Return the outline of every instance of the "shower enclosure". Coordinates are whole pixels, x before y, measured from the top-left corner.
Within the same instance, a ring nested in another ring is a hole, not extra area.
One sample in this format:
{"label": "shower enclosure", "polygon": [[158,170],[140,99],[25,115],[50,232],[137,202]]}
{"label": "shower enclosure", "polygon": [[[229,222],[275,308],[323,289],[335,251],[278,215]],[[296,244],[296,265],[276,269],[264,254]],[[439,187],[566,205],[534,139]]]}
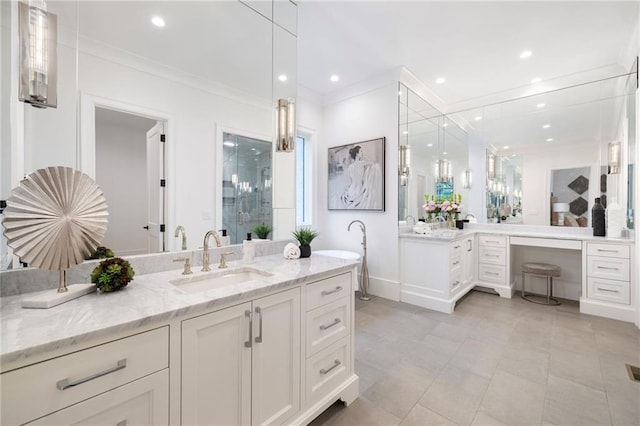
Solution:
{"label": "shower enclosure", "polygon": [[228,133],[223,133],[223,165],[222,222],[230,237],[231,244],[241,243],[248,233],[257,225],[264,223],[272,227],[272,173],[271,142]]}

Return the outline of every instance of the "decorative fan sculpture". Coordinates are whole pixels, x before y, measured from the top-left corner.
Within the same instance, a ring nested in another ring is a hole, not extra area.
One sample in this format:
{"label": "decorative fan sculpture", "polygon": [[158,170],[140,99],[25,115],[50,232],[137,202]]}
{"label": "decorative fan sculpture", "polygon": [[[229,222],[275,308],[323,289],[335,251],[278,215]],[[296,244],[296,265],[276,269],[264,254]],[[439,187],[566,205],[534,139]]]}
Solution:
{"label": "decorative fan sculpture", "polygon": [[[49,167],[32,172],[12,191],[12,195],[7,201],[3,222],[7,243],[21,260],[40,269],[59,270],[61,278],[58,293],[68,292],[63,272],[70,267],[81,263],[100,243],[106,232],[108,214],[106,201],[100,188],[88,175],[69,167]],[[50,307],[91,291],[89,286],[78,295],[57,296],[59,303],[47,301],[43,306],[28,306],[32,307]]]}

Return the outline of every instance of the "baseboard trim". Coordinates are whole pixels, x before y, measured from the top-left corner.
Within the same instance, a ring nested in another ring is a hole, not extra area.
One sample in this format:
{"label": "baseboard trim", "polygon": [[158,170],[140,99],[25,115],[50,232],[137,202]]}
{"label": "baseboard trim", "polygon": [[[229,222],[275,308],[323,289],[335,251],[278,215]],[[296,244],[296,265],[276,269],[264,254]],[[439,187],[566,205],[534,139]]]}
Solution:
{"label": "baseboard trim", "polygon": [[594,315],[617,320],[634,323],[635,322],[636,310],[631,306],[623,305],[617,306],[604,302],[597,301],[589,299],[581,298],[580,301],[580,312],[586,314]]}

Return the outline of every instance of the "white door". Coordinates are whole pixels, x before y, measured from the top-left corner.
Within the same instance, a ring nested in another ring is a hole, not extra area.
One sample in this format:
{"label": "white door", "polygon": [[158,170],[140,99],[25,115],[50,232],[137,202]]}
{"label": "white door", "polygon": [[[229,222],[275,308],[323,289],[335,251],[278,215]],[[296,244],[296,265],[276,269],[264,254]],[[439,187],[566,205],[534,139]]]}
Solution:
{"label": "white door", "polygon": [[182,401],[181,405],[182,425],[248,425],[251,421],[251,340],[249,328],[251,309],[251,302],[183,321],[182,326]]}
{"label": "white door", "polygon": [[148,227],[148,253],[164,252],[164,233],[161,232],[160,227],[164,220],[165,188],[161,186],[161,180],[164,179],[164,143],[162,139],[164,136],[164,123],[159,122],[147,132],[147,174],[148,196],[148,222],[146,226]]}
{"label": "white door", "polygon": [[261,425],[282,424],[298,412],[300,407],[300,322],[300,288],[290,290],[253,301],[253,314],[254,338],[252,360],[252,425]]}

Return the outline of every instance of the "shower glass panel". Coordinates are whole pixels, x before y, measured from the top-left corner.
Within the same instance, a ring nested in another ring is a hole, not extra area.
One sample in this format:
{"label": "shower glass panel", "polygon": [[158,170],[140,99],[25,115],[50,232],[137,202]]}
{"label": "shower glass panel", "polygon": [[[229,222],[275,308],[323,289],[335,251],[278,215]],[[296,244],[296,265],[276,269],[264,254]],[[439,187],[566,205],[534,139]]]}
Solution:
{"label": "shower glass panel", "polygon": [[241,243],[256,225],[264,223],[272,227],[272,175],[271,142],[265,141],[228,133],[223,133],[223,192],[222,196],[223,214],[223,229],[227,230],[232,245]]}

